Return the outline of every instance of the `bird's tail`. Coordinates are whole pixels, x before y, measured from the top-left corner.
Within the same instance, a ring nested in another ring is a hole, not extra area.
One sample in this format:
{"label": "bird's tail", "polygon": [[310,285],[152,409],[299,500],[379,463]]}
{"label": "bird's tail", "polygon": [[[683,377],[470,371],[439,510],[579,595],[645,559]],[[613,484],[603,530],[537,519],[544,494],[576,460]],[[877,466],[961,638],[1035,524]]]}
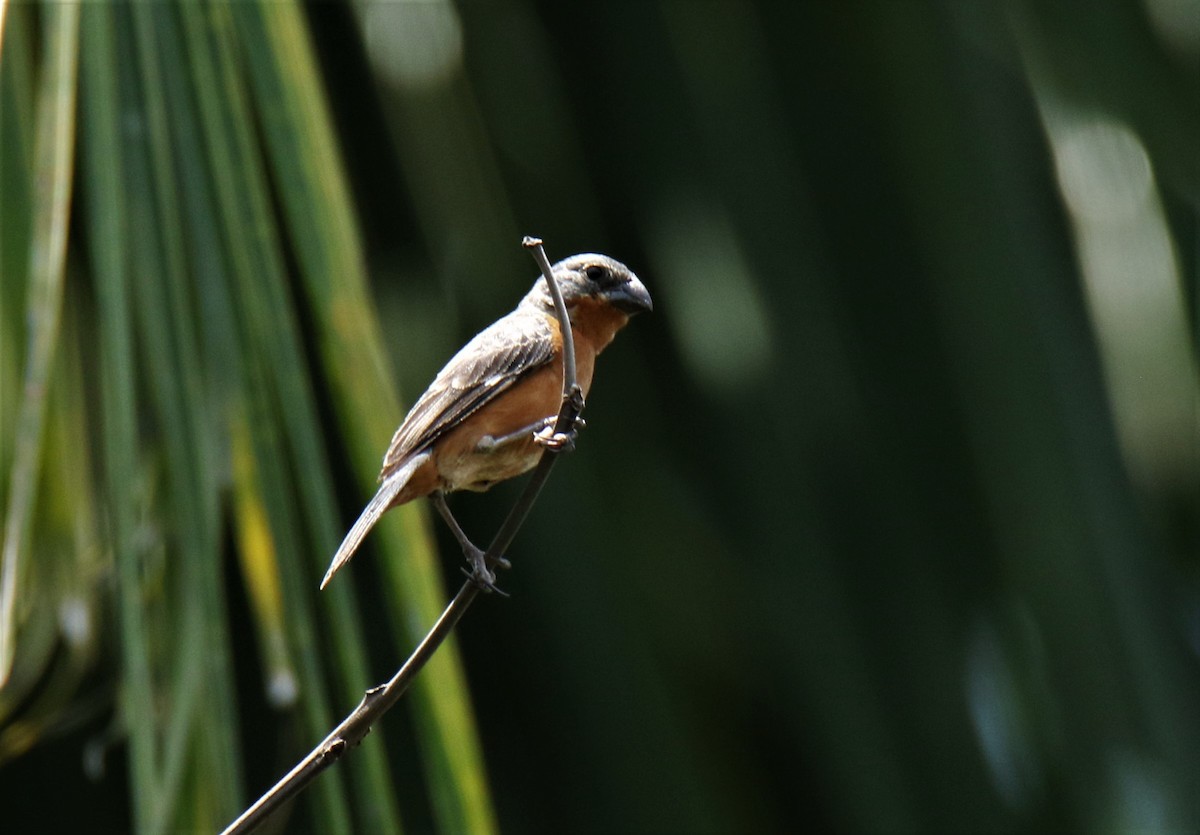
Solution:
{"label": "bird's tail", "polygon": [[321,590],[326,587],[335,573],[354,555],[362,541],[411,478],[414,472],[427,461],[430,453],[424,452],[412,457],[387,477],[345,537],[334,556],[330,565],[320,585]]}

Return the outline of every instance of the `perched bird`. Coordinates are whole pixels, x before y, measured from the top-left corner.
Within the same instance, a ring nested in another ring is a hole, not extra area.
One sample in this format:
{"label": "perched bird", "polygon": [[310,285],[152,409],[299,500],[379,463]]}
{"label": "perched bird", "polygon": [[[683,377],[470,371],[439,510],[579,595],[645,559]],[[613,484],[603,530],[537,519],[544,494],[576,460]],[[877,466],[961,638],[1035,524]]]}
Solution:
{"label": "perched bird", "polygon": [[[475,577],[490,586],[494,578],[484,562],[482,551],[471,544],[448,509],[443,494],[458,490],[484,491],[497,482],[525,473],[536,465],[544,446],[553,441],[543,430],[552,425],[562,403],[563,336],[545,279],[540,277],[515,309],[476,335],[450,360],[411,409],[395,434],[383,461],[379,489],[344,538],[321,584],[322,589],[351,557],[385,510],[428,495],[463,547]],[[652,310],[651,296],[636,275],[620,262],[600,254],[578,254],[556,263],[552,269],[567,308],[575,345],[578,384],[586,396],[592,381],[595,360],[634,313]]]}

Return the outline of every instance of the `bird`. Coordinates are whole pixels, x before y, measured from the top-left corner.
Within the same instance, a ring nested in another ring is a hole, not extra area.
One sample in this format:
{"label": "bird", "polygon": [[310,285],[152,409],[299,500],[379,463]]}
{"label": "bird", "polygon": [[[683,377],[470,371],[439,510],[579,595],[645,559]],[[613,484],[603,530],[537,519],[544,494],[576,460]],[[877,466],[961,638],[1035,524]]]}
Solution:
{"label": "bird", "polygon": [[[495,579],[485,563],[484,552],[474,546],[458,524],[445,501],[445,494],[462,490],[482,492],[501,481],[521,475],[535,466],[546,446],[561,446],[570,439],[550,433],[563,399],[563,336],[545,277],[541,277],[513,310],[474,336],[443,367],[400,424],[383,459],[378,488],[338,548],[320,585],[323,590],[338,570],[348,562],[385,511],[427,496],[461,545],[471,569],[470,576],[491,590]],[[650,294],[636,275],[620,261],[602,254],[582,253],[560,260],[551,269],[567,309],[575,348],[577,381],[584,397],[592,384],[595,360],[634,315],[654,309]]]}

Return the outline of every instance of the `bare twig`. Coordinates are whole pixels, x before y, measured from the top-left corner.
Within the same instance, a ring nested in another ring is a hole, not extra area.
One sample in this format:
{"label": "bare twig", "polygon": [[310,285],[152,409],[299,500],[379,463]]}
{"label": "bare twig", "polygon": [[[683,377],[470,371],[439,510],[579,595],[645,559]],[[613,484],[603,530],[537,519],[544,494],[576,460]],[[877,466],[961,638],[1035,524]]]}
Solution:
{"label": "bare twig", "polygon": [[563,332],[563,395],[565,399],[577,387],[576,364],[574,342],[569,323],[569,319],[561,292],[553,276],[552,268],[545,253],[542,239],[527,235],[522,242],[523,247],[530,250],[546,281],[553,300],[557,317]]}
{"label": "bare twig", "polygon": [[[303,790],[323,771],[341,758],[348,749],[358,745],[376,721],[399,700],[416,676],[449,635],[482,590],[476,581],[467,579],[422,641],[392,678],[386,683],[367,690],[358,706],[315,748],[284,777],[224,830],[223,835],[239,835],[250,832]],[[573,338],[564,302],[539,238],[526,237],[522,245],[530,249],[548,284],[564,339],[563,401],[553,429],[555,434],[565,433],[575,426],[584,404],[576,376]],[[530,479],[486,551],[486,562],[494,566],[505,553],[526,518],[557,459],[558,448],[548,447],[543,453]]]}

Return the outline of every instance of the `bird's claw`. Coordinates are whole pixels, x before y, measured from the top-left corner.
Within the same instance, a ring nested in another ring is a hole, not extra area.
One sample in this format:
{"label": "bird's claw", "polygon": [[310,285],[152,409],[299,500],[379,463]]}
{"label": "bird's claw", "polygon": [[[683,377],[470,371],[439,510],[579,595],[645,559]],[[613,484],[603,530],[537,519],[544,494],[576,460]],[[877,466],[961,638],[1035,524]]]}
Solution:
{"label": "bird's claw", "polygon": [[510,595],[495,585],[495,577],[494,573],[484,567],[481,572],[479,567],[469,567],[463,566],[462,571],[469,581],[487,593],[496,593],[505,598],[509,597]]}
{"label": "bird's claw", "polygon": [[[510,596],[495,585],[496,575],[487,565],[485,552],[475,547],[466,554],[469,565],[462,568],[463,573],[476,585],[486,592],[494,592],[504,597]],[[499,567],[505,569],[511,568],[511,562],[503,557],[497,557],[494,563]]]}
{"label": "bird's claw", "polygon": [[564,432],[556,432],[554,426],[555,420],[547,419],[547,424],[539,431],[534,434],[533,438],[536,443],[553,452],[574,452],[576,438],[579,431],[586,427],[586,423],[582,417],[576,416],[570,428]]}
{"label": "bird's claw", "polygon": [[574,450],[574,433],[554,433],[552,426],[535,434],[534,441],[548,450],[554,452],[569,452]]}

